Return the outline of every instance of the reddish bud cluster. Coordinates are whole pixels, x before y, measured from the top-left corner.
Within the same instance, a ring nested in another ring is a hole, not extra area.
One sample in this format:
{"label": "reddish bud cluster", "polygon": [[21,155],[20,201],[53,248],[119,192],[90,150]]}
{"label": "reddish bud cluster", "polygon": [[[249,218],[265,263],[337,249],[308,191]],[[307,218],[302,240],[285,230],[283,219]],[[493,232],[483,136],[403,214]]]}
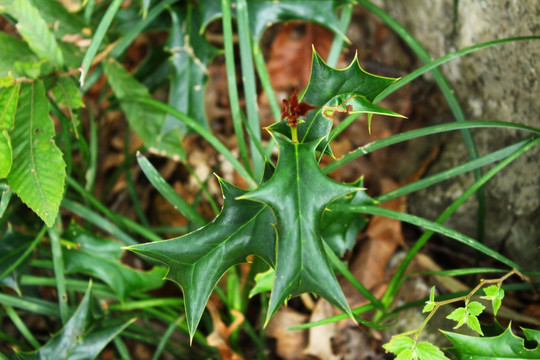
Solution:
{"label": "reddish bud cluster", "polygon": [[298,103],[298,97],[297,90],[295,89],[292,95],[287,99],[283,99],[283,106],[281,112],[282,117],[281,120],[287,119],[289,126],[296,128],[298,125],[298,118],[301,116],[305,116],[309,111],[318,108],[305,102]]}

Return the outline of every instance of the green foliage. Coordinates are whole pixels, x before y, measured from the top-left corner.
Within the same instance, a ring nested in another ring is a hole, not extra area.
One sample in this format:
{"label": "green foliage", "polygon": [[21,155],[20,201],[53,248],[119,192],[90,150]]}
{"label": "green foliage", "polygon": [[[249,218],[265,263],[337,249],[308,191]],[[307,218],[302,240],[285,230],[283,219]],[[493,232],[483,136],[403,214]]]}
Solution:
{"label": "green foliage", "polygon": [[431,312],[434,308],[436,304],[435,303],[435,286],[431,288],[429,299],[424,307],[422,311],[423,313],[427,312]]}
{"label": "green foliage", "polygon": [[391,343],[383,345],[386,351],[397,355],[396,360],[449,360],[438,347],[430,343],[426,342],[415,343],[414,340],[407,336],[401,336],[392,341]]}
{"label": "green foliage", "polygon": [[504,297],[504,290],[499,286],[495,285],[491,285],[483,289],[483,290],[486,295],[482,297],[483,299],[490,300],[492,301],[492,305],[494,314],[496,316],[501,304]]}
{"label": "green foliage", "polygon": [[53,138],[55,133],[52,120],[49,115],[48,103],[43,83],[38,80],[30,84],[22,84],[19,96],[19,105],[15,114],[14,127],[10,134],[13,151],[13,162],[11,170],[7,176],[8,184],[13,190],[48,226],[52,226],[56,220],[64,190],[64,184],[66,175],[64,162],[61,151],[56,145]]}
{"label": "green foliage", "polygon": [[447,319],[453,320],[457,322],[457,324],[454,329],[461,327],[462,325],[466,323],[468,327],[477,332],[481,335],[483,335],[477,316],[480,315],[485,308],[480,302],[473,301],[466,304],[466,307],[462,307],[455,309],[452,313],[447,316]]}
{"label": "green foliage", "polygon": [[107,322],[105,318],[94,319],[92,315],[92,310],[91,283],[86,293],[79,306],[72,316],[60,332],[54,335],[47,343],[37,350],[33,352],[16,352],[17,358],[22,360],[47,359],[69,360],[82,359],[92,359],[96,357],[111,340],[134,320],[124,321]]}
{"label": "green foliage", "polygon": [[474,337],[455,333],[443,332],[452,343],[453,347],[447,350],[458,360],[471,359],[493,360],[498,359],[540,359],[540,346],[538,345],[540,340],[540,331],[528,329],[523,329],[527,340],[536,341],[536,345],[533,349],[525,348],[524,339],[515,335],[509,326],[503,333],[497,336],[489,337]]}

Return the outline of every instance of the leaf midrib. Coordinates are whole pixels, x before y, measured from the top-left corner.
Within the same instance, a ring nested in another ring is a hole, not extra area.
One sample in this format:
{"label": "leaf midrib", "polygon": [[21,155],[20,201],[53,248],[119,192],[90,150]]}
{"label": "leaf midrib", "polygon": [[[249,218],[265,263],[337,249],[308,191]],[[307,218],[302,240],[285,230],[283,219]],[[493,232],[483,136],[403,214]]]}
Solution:
{"label": "leaf midrib", "polygon": [[[47,207],[45,196],[40,182],[37,173],[35,158],[34,151],[34,140],[33,142],[34,132],[33,130],[34,126],[34,106],[35,102],[34,95],[35,84],[33,82],[31,86],[30,117],[30,125],[29,129],[30,135],[30,158],[32,166],[31,172],[33,175],[37,184],[39,191],[42,200],[43,208]],[[47,209],[46,212],[47,214]]]}

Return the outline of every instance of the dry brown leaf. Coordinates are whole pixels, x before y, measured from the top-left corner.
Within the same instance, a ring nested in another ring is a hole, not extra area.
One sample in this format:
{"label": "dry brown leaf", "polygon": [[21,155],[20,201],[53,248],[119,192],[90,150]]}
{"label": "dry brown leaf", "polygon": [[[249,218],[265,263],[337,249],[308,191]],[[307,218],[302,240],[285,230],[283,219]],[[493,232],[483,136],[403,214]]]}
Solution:
{"label": "dry brown leaf", "polygon": [[211,334],[207,336],[208,345],[212,346],[217,348],[222,360],[244,360],[241,356],[232,350],[228,343],[228,340],[231,334],[244,320],[244,315],[240,312],[236,310],[231,310],[231,313],[235,318],[233,322],[228,326],[222,321],[217,308],[212,302],[208,302],[207,307],[210,313],[214,327],[214,329]]}
{"label": "dry brown leaf", "polygon": [[[339,332],[338,323],[331,323],[329,324],[313,327],[309,329],[309,340],[308,345],[304,352],[307,355],[314,356],[324,360],[337,360],[341,357],[333,353],[332,346],[332,339],[339,336]],[[318,321],[335,315],[335,310],[333,306],[324,299],[320,299],[316,304],[309,320],[311,322]]]}
{"label": "dry brown leaf", "polygon": [[303,352],[305,348],[307,337],[307,330],[299,330],[291,331],[286,329],[293,326],[304,324],[307,320],[308,316],[295,311],[287,307],[281,307],[278,311],[272,318],[267,327],[267,336],[272,337],[276,339],[276,353],[284,360],[296,360],[304,358]]}

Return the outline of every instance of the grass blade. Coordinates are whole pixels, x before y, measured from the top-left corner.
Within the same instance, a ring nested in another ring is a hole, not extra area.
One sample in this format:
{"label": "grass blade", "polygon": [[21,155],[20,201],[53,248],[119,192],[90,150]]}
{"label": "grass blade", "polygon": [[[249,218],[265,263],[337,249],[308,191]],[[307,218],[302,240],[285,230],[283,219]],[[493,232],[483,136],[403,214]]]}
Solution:
{"label": "grass blade", "polygon": [[112,4],[110,5],[101,21],[98,26],[87,51],[83,59],[80,70],[81,72],[80,79],[79,79],[81,88],[83,86],[87,75],[91,65],[97,53],[98,49],[101,44],[103,39],[119,8],[122,3],[122,0],[113,0]]}
{"label": "grass blade", "polygon": [[263,54],[262,49],[258,42],[253,42],[253,56],[257,73],[261,82],[261,84],[266,95],[275,121],[278,122],[281,120],[281,108],[278,101],[273,87],[270,78],[266,65]]}
{"label": "grass blade", "polygon": [[153,356],[151,360],[157,360],[161,357],[160,356],[164,349],[167,342],[171,336],[178,324],[185,319],[185,315],[180,315],[175,321],[171,323],[165,332],[162,336],[160,341],[157,346]]}
{"label": "grass blade", "polygon": [[0,280],[7,276],[8,275],[15,269],[28,257],[35,247],[41,240],[44,235],[47,228],[45,225],[25,250],[21,256],[3,272],[0,275]]}
{"label": "grass blade", "polygon": [[48,231],[51,244],[51,248],[53,259],[53,263],[57,289],[58,298],[60,314],[61,320],[64,325],[69,319],[69,315],[68,298],[66,290],[64,272],[65,274],[64,264],[61,246],[57,228],[54,226],[48,229]]}
{"label": "grass blade", "polygon": [[207,222],[199,213],[192,208],[190,204],[179,195],[166,181],[152,165],[141,153],[137,153],[137,161],[145,175],[152,184],[171,204],[177,210],[189,220],[198,227],[204,226]]}
{"label": "grass blade", "polygon": [[455,122],[431,126],[394,135],[365,145],[345,155],[341,158],[323,168],[323,172],[327,174],[355,159],[378,149],[423,136],[436,134],[449,131],[476,128],[509,128],[522,130],[538,134],[540,134],[540,129],[524,125],[507,122],[493,121],[468,121],[464,123]]}
{"label": "grass blade", "polygon": [[205,129],[194,120],[170,106],[159,101],[154,100],[150,98],[138,97],[139,98],[125,99],[121,99],[124,101],[134,101],[148,105],[156,109],[164,111],[174,116],[185,123],[189,127],[199,134],[206,140],[220,153],[226,158],[240,175],[244,177],[250,187],[255,187],[256,183],[252,176],[225,146],[222,142],[214,136],[211,132]]}
{"label": "grass blade", "polygon": [[41,345],[36,339],[33,335],[31,331],[27,328],[25,324],[16,312],[11,306],[5,305],[4,306],[6,313],[16,327],[26,340],[31,344],[34,349],[38,349]]}
{"label": "grass blade", "polygon": [[528,140],[524,140],[512,145],[496,151],[484,156],[433,175],[395,189],[379,196],[375,199],[377,202],[382,203],[419,190],[446,180],[459,175],[476,169],[500,160],[511,155],[518,150],[524,145],[530,141]]}
{"label": "grass blade", "polygon": [[14,307],[19,308],[32,313],[36,313],[48,316],[59,317],[59,312],[57,304],[36,298],[26,297],[24,296],[22,297],[0,293],[0,302],[1,304]]}
{"label": "grass blade", "polygon": [[[333,40],[326,64],[332,67],[336,67],[338,61],[340,56],[343,49],[344,40],[342,35],[336,34]],[[339,26],[343,34],[347,33],[347,29],[351,20],[353,11],[353,4],[348,4],[343,7],[341,15]]]}

